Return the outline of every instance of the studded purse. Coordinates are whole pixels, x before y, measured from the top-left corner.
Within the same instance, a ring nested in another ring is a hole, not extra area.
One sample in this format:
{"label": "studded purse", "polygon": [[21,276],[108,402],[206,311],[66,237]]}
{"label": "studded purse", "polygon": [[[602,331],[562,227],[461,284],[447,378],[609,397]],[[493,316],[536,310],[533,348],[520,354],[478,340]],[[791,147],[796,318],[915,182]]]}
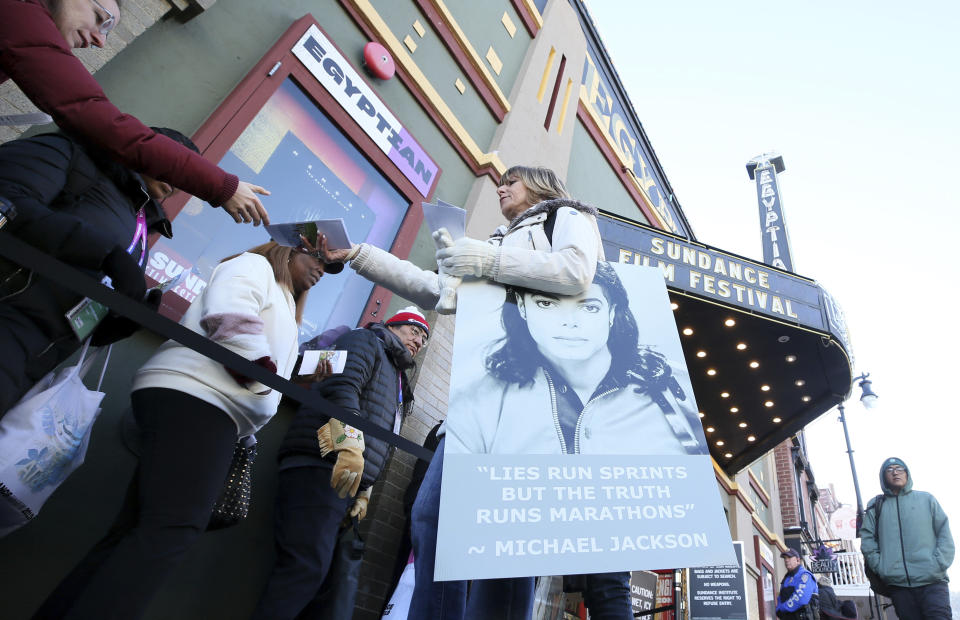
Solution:
{"label": "studded purse", "polygon": [[207,528],[208,531],[226,528],[235,525],[247,517],[250,505],[252,469],[257,452],[257,442],[255,436],[251,435],[240,439],[236,444],[227,476],[221,493],[214,505]]}

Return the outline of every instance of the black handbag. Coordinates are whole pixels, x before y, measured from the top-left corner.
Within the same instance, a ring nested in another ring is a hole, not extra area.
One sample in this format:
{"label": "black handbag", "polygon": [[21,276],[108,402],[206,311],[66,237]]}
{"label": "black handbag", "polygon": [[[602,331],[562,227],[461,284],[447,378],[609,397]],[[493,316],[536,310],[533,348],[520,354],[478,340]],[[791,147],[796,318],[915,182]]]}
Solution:
{"label": "black handbag", "polygon": [[207,527],[208,531],[221,529],[235,525],[247,517],[250,505],[252,468],[257,452],[257,443],[254,436],[250,435],[239,440],[236,444],[224,486],[213,508]]}

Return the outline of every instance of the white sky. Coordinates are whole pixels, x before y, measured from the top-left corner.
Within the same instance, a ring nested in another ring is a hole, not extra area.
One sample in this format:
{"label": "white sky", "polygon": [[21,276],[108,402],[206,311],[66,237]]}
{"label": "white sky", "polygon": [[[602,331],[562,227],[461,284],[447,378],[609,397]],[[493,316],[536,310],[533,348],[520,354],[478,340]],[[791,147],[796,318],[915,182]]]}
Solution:
{"label": "white sky", "polygon": [[[782,153],[787,170],[778,177],[797,273],[819,281],[843,306],[852,339],[856,373],[869,372],[880,401],[872,411],[861,407],[857,387],[846,409],[864,503],[879,492],[878,469],[884,458],[897,455],[909,464],[917,489],[933,492],[955,524],[954,536],[960,541],[960,489],[954,467],[960,457],[956,355],[960,345],[954,312],[958,309],[956,259],[960,245],[960,201],[949,178],[956,178],[960,143],[960,3],[943,0],[909,4],[880,1],[761,3],[701,1],[655,2],[587,0],[593,18],[677,196],[699,241],[759,260],[763,259],[755,187],[745,171],[746,161],[769,150]],[[856,503],[841,427],[834,409],[807,427],[811,462],[819,487],[834,482],[841,502]],[[954,564],[952,589],[960,589],[960,562]]]}

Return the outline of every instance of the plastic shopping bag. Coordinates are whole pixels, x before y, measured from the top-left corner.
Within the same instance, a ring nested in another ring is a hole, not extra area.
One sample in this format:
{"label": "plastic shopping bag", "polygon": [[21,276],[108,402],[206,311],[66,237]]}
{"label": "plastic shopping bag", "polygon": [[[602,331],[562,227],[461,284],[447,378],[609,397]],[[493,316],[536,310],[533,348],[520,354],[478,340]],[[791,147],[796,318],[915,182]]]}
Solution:
{"label": "plastic shopping bag", "polygon": [[81,379],[93,362],[93,356],[84,362],[90,345],[86,342],[77,365],[49,373],[0,419],[0,538],[20,527],[35,517],[44,503],[56,489],[84,460],[92,426],[99,412],[104,393],[87,389]]}
{"label": "plastic shopping bag", "polygon": [[402,573],[395,589],[383,614],[382,618],[392,620],[407,620],[415,582],[414,557],[412,551],[408,557],[408,561]]}

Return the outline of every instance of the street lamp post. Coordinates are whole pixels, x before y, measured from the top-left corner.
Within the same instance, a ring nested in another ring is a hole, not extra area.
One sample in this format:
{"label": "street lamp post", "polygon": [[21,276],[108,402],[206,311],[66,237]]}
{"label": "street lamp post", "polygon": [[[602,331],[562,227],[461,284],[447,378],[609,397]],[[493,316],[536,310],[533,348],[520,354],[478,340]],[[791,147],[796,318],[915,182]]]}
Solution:
{"label": "street lamp post", "polygon": [[[856,516],[856,527],[858,536],[862,524],[864,509],[850,439],[849,433],[845,417],[845,411],[842,399],[837,406],[839,413],[839,421],[842,423],[851,470],[856,498],[857,511]],[[871,388],[872,383],[869,379],[869,373],[864,373],[852,380],[859,381],[858,385],[862,391],[860,400],[864,407],[869,409],[874,407],[878,398]]]}

